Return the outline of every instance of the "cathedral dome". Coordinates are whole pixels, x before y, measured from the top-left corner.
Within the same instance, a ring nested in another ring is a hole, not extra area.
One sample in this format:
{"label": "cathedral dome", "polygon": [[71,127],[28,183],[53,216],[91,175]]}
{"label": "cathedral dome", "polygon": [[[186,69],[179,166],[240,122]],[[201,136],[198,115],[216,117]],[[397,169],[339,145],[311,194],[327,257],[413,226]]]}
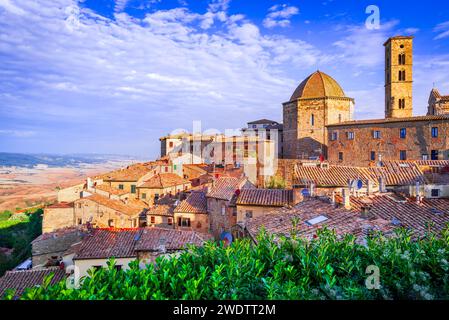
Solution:
{"label": "cathedral dome", "polygon": [[293,101],[299,98],[306,98],[329,97],[345,97],[344,91],[338,83],[333,78],[326,74],[320,71],[316,71],[301,82],[294,92],[289,101]]}

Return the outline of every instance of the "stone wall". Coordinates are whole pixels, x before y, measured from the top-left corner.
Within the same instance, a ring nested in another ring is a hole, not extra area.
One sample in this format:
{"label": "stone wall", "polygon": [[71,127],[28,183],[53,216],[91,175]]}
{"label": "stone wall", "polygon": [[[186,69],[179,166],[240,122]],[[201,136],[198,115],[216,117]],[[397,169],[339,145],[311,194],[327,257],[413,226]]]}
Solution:
{"label": "stone wall", "polygon": [[58,191],[57,196],[57,201],[60,202],[72,202],[80,198],[81,192],[82,190],[83,192],[84,184],[80,184],[78,185],[77,185],[62,189]]}
{"label": "stone wall", "polygon": [[[232,226],[236,224],[237,220],[236,213],[237,215],[237,211],[235,206],[230,206],[229,201],[219,199],[211,198],[207,199],[208,206],[210,226],[210,230],[213,236],[218,240],[222,232],[225,231],[230,232]],[[225,208],[224,214],[222,213],[222,209],[223,205]]]}
{"label": "stone wall", "polygon": [[45,233],[53,231],[59,229],[67,227],[73,226],[75,221],[74,216],[74,209],[72,205],[68,207],[54,207],[56,208],[49,207],[45,208],[44,211],[42,226],[42,232]]}
{"label": "stone wall", "polygon": [[[210,227],[208,214],[187,213],[185,212],[175,212],[174,217],[174,218],[176,225],[176,229],[188,231],[194,231],[202,233],[209,233]],[[184,227],[180,226],[178,222],[180,218],[186,218],[190,219],[190,227]]]}
{"label": "stone wall", "polygon": [[[338,132],[338,139],[334,141],[329,141],[329,162],[333,163],[356,166],[367,166],[375,163],[378,159],[380,153],[383,160],[400,160],[400,150],[406,150],[406,160],[418,160],[423,159],[423,155],[427,154],[430,160],[432,150],[439,150],[438,159],[441,160],[449,159],[449,120],[433,120],[431,121],[413,121],[391,122],[382,122],[375,124],[365,124],[334,126],[329,127],[329,135],[333,132]],[[400,138],[400,128],[406,128],[406,139]],[[377,130],[381,132],[381,138],[376,140],[373,136],[373,131]],[[438,127],[438,137],[432,137],[431,132],[433,127]],[[354,140],[349,140],[345,132],[354,132]],[[371,152],[375,151],[375,160],[371,161]],[[343,152],[343,160],[339,160],[339,152]]]}
{"label": "stone wall", "polygon": [[[138,227],[138,219],[139,213],[131,216],[108,207],[99,204],[87,198],[83,198],[76,201],[74,206],[75,220],[75,225],[80,225],[89,222],[95,227],[104,227],[127,228],[131,228]],[[110,220],[112,225],[109,224]]]}

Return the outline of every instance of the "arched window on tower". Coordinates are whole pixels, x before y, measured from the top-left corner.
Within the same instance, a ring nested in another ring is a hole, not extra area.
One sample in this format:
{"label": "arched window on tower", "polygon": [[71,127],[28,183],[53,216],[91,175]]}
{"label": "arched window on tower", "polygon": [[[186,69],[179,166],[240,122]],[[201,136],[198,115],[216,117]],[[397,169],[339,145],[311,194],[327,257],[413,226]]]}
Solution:
{"label": "arched window on tower", "polygon": [[314,114],[312,114],[310,120],[311,126],[314,126],[315,123],[314,118]]}
{"label": "arched window on tower", "polygon": [[404,53],[400,54],[398,56],[398,64],[401,65],[405,65],[405,58],[406,58]]}
{"label": "arched window on tower", "polygon": [[398,72],[399,80],[400,81],[405,81],[406,76],[405,71],[406,70],[401,70]]}

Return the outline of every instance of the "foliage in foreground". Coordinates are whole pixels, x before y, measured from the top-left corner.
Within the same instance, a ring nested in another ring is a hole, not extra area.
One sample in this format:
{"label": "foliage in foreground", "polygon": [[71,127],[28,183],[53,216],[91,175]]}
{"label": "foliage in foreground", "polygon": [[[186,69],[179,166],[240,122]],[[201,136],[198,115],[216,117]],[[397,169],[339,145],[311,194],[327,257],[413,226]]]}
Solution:
{"label": "foliage in foreground", "polygon": [[0,253],[0,276],[2,276],[5,271],[13,268],[27,258],[31,256],[31,241],[41,234],[42,226],[42,219],[43,209],[38,209],[36,210],[31,210],[22,214],[17,214],[13,215],[10,211],[3,211],[0,215],[0,247],[11,249],[13,250],[11,255],[7,255],[1,252]]}
{"label": "foliage in foreground", "polygon": [[[27,290],[21,299],[449,299],[449,293],[449,228],[438,237],[430,234],[424,239],[412,241],[409,233],[401,229],[395,238],[387,238],[377,235],[367,241],[366,246],[357,244],[353,236],[347,236],[339,241],[333,232],[323,229],[318,232],[316,239],[308,242],[296,237],[292,232],[291,237],[282,239],[277,243],[269,236],[263,232],[258,236],[258,244],[254,245],[248,240],[237,241],[228,247],[210,242],[201,248],[190,248],[190,252],[186,252],[170,259],[159,257],[154,265],[149,265],[146,269],[140,270],[137,262],[133,262],[128,271],[118,271],[113,267],[114,261],[110,261],[109,268],[93,272],[91,278],[85,278],[79,289],[67,289],[64,281],[51,287],[46,285]],[[370,265],[376,265],[380,271],[380,290],[368,289],[365,284],[367,278],[366,269]]]}

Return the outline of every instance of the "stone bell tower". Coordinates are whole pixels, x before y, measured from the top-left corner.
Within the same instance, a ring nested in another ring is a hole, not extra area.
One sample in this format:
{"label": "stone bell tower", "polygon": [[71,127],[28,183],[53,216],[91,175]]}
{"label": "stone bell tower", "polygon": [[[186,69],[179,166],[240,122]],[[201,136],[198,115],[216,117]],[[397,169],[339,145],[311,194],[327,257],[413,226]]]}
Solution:
{"label": "stone bell tower", "polygon": [[413,42],[413,36],[397,36],[389,38],[384,44],[385,50],[385,118],[395,118],[412,117],[413,111],[412,90]]}

